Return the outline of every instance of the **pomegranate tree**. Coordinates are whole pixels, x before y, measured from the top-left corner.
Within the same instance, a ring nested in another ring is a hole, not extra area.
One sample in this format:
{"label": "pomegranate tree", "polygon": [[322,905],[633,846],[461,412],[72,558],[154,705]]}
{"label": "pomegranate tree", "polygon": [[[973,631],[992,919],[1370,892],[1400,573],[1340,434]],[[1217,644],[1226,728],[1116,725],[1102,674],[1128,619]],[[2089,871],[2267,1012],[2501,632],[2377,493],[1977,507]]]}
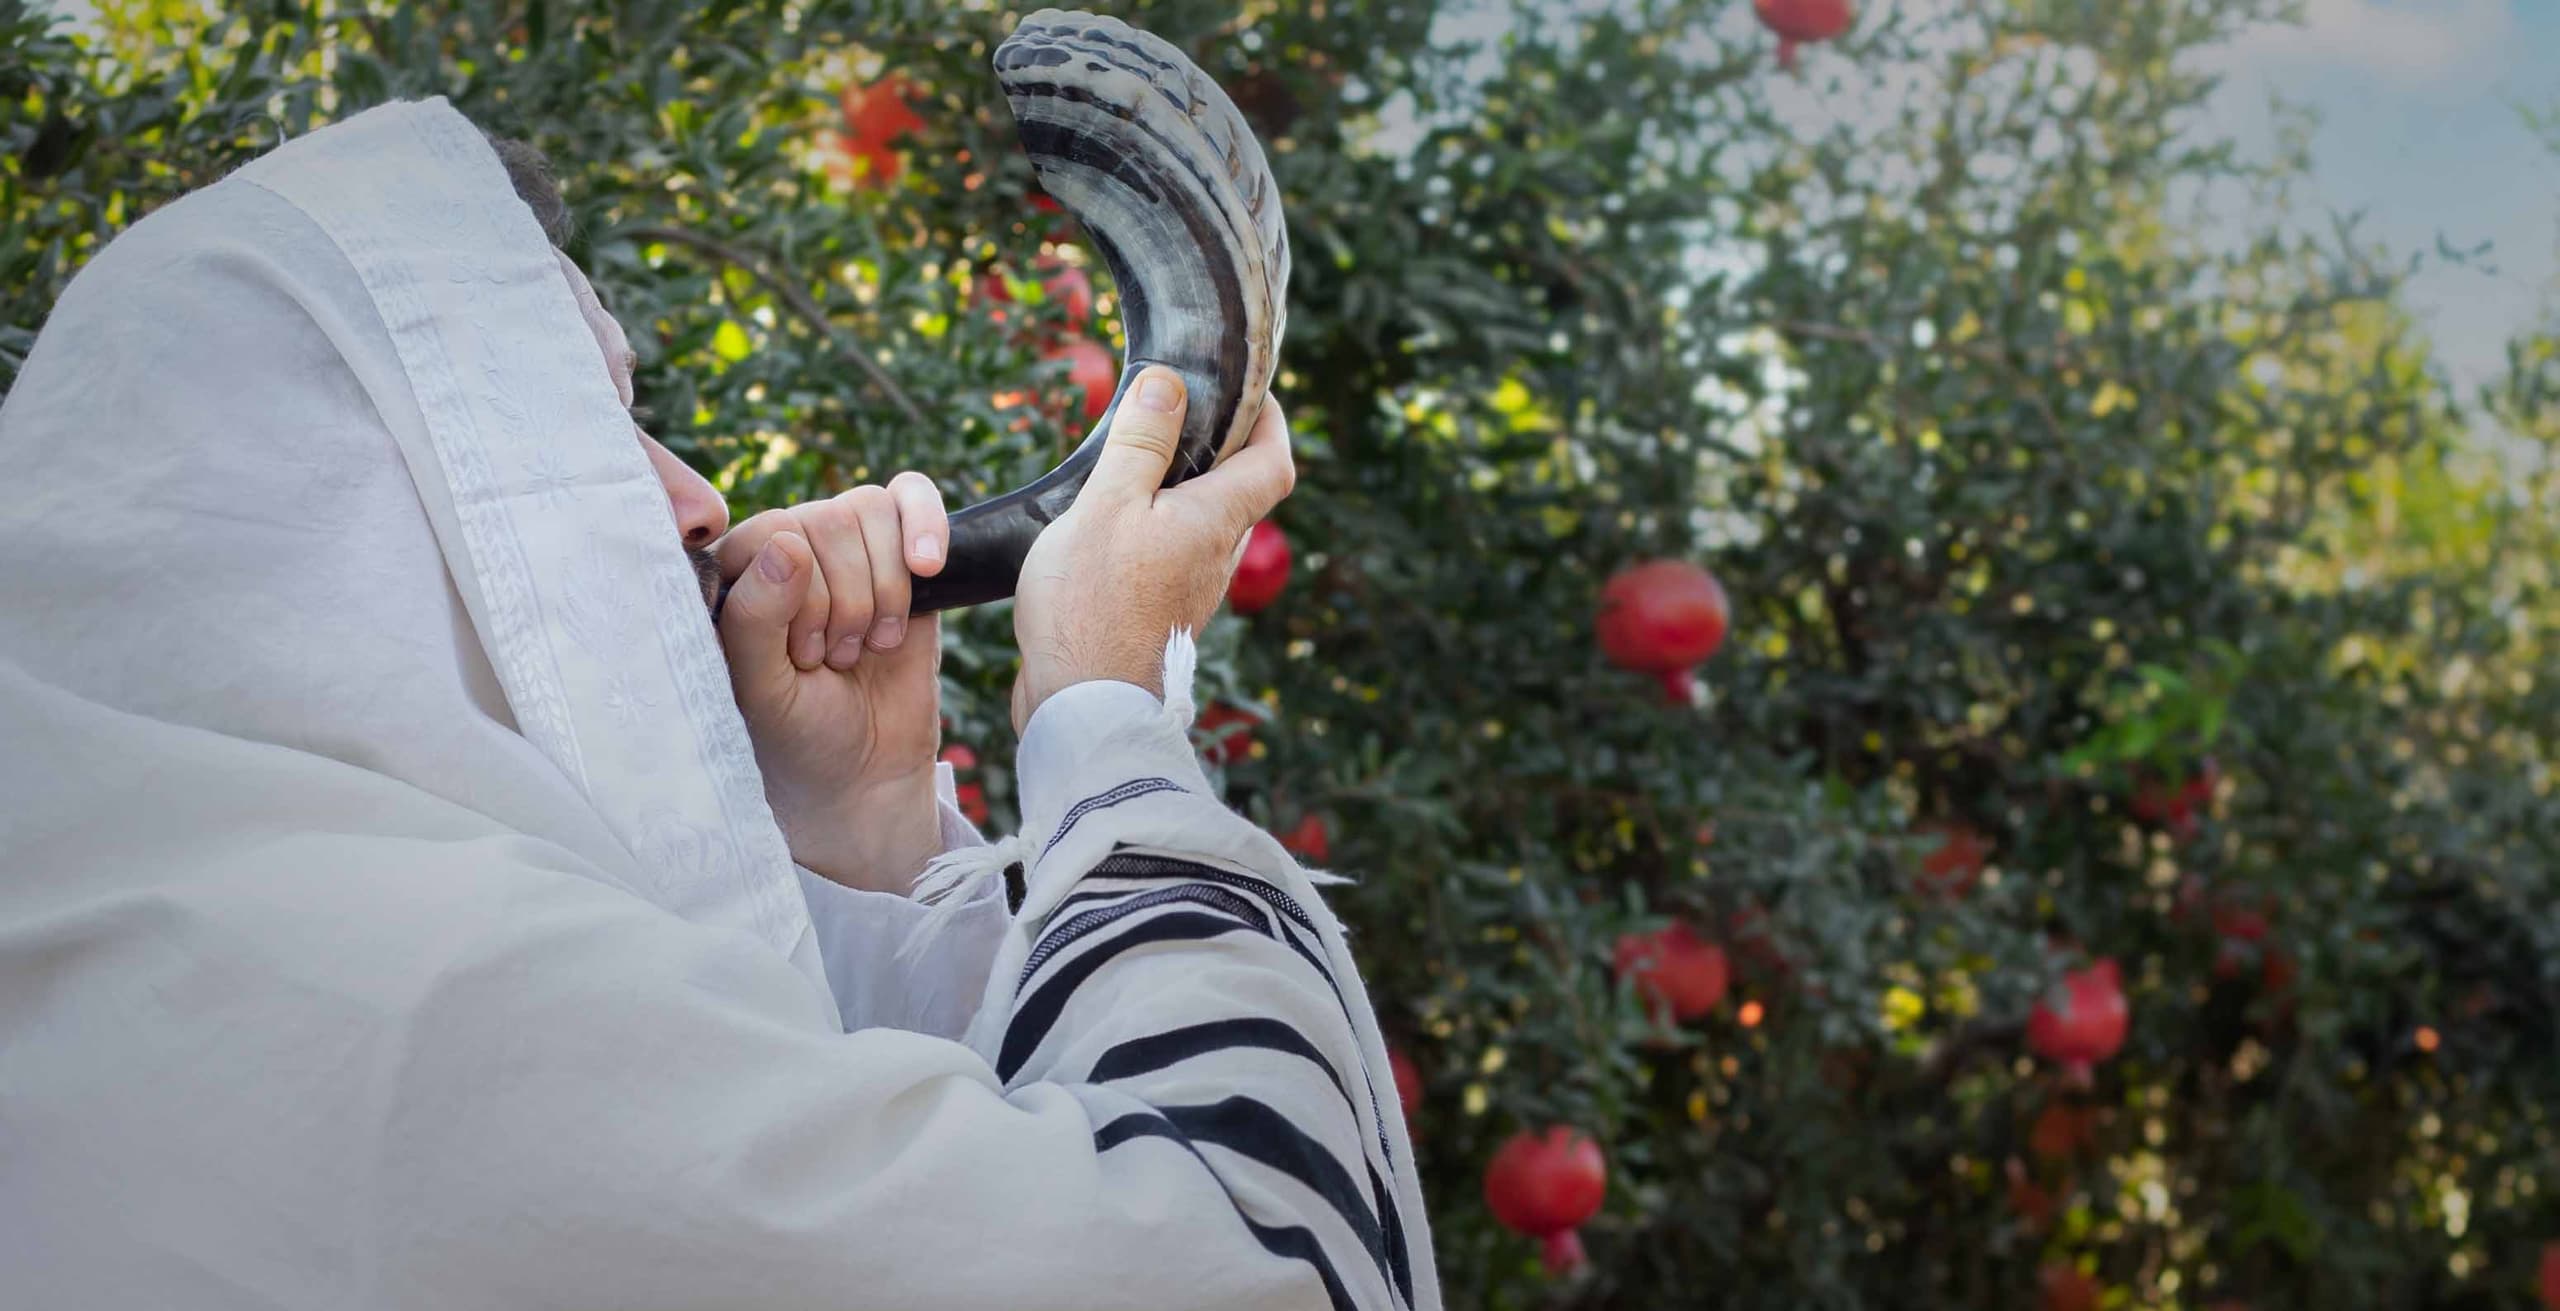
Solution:
{"label": "pomegranate tree", "polygon": [[2094,1277],[2065,1262],[2053,1261],[2040,1267],[2037,1278],[2041,1311],[2099,1311],[2102,1288]]}
{"label": "pomegranate tree", "polygon": [[1119,377],[1119,363],[1108,350],[1088,337],[1070,335],[1043,351],[1043,359],[1069,361],[1068,382],[1081,396],[1080,413],[1087,424],[1099,420],[1110,406]]}
{"label": "pomegranate tree", "polygon": [[2214,970],[2218,978],[2237,979],[2269,949],[2264,943],[2271,929],[2271,919],[2264,909],[2227,901],[2212,910],[2212,927],[2219,941]]}
{"label": "pomegranate tree", "polygon": [[1320,815],[1307,814],[1290,830],[1276,835],[1283,848],[1305,861],[1321,866],[1329,860],[1329,827]]}
{"label": "pomegranate tree", "polygon": [[1779,36],[1778,59],[1781,69],[1792,72],[1796,67],[1797,48],[1800,44],[1828,41],[1845,33],[1855,20],[1851,0],[1754,0],[1754,8],[1761,22]]}
{"label": "pomegranate tree", "polygon": [[1668,1022],[1684,1022],[1707,1014],[1721,1002],[1731,981],[1728,960],[1721,946],[1701,941],[1686,923],[1675,923],[1657,932],[1623,934],[1614,945],[1614,968],[1621,977],[1628,978],[1656,1018]]}
{"label": "pomegranate tree", "polygon": [[2046,1104],[2030,1127],[2028,1138],[2029,1150],[2040,1159],[2057,1162],[2069,1161],[2096,1143],[2095,1126],[2097,1115],[2095,1108],[2056,1101]]}
{"label": "pomegranate tree", "polygon": [[1201,739],[1201,754],[1206,762],[1217,767],[1249,759],[1256,744],[1255,727],[1261,722],[1255,715],[1221,701],[1202,708],[1197,717],[1194,733]]}
{"label": "pomegranate tree", "polygon": [[1227,591],[1227,604],[1239,615],[1252,615],[1266,608],[1276,600],[1288,583],[1292,566],[1291,546],[1284,532],[1276,523],[1266,519],[1255,524],[1247,536],[1242,554]]}
{"label": "pomegranate tree", "polygon": [[2006,1199],[2011,1210],[2030,1231],[2039,1232],[2049,1229],[2059,1213],[2060,1201],[2055,1194],[2034,1176],[2018,1158],[2010,1157],[2005,1163]]}
{"label": "pomegranate tree", "polygon": [[2071,1083],[2085,1085],[2095,1064],[2114,1056],[2126,1038],[2130,1016],[2121,985],[2120,970],[2114,959],[2102,959],[2090,967],[2070,973],[2032,1009],[2026,1029],[2027,1042],[2038,1057],[2060,1064]]}
{"label": "pomegranate tree", "polygon": [[1521,1131],[1502,1143],[1487,1166],[1483,1182],[1486,1204],[1497,1222],[1517,1233],[1540,1241],[1542,1260],[1550,1274],[1563,1275],[1580,1269],[1588,1261],[1576,1229],[1600,1209],[1606,1190],[1606,1162],[1597,1142],[1567,1126],[1555,1125],[1542,1132]]}
{"label": "pomegranate tree", "polygon": [[2128,808],[2137,820],[2165,828],[2180,842],[2192,841],[2201,831],[2202,817],[2208,813],[2222,777],[2217,761],[2207,757],[2197,772],[2174,786],[2156,777],[2146,778],[2137,789]]}
{"label": "pomegranate tree", "polygon": [[968,777],[978,766],[978,757],[972,748],[962,744],[953,744],[943,749],[938,759],[952,766],[955,777],[955,796],[957,807],[972,824],[983,826],[988,822],[990,813],[981,781]]}
{"label": "pomegranate tree", "polygon": [[1390,1046],[1388,1052],[1391,1076],[1410,1131],[1423,1102],[1424,1084],[1418,1067],[1401,1047]]}
{"label": "pomegranate tree", "polygon": [[1729,621],[1728,601],[1721,585],[1707,570],[1683,560],[1655,560],[1624,568],[1606,583],[1595,627],[1604,655],[1616,666],[1658,677],[1670,702],[1685,703],[1691,699],[1691,669],[1711,656],[1725,638]]}
{"label": "pomegranate tree", "polygon": [[[1090,321],[1094,302],[1094,293],[1089,275],[1082,269],[1068,264],[1054,255],[1041,257],[1035,265],[1044,300],[1060,308],[1068,331],[1081,332]],[[1012,304],[1015,300],[1011,280],[1002,270],[990,269],[980,276],[977,285],[979,297],[992,304]],[[1000,322],[1004,321],[1003,311],[998,311],[995,317]]]}
{"label": "pomegranate tree", "polygon": [[1988,860],[1990,845],[1979,831],[1960,821],[1937,821],[1921,825],[1919,832],[1936,840],[1922,860],[1919,888],[1926,894],[1948,900],[1958,900],[1973,891]]}
{"label": "pomegranate tree", "polygon": [[867,85],[848,85],[839,95],[847,156],[864,164],[863,172],[851,180],[883,187],[897,180],[902,165],[894,143],[901,137],[925,127],[925,122],[908,104],[909,84],[902,75],[893,73]]}

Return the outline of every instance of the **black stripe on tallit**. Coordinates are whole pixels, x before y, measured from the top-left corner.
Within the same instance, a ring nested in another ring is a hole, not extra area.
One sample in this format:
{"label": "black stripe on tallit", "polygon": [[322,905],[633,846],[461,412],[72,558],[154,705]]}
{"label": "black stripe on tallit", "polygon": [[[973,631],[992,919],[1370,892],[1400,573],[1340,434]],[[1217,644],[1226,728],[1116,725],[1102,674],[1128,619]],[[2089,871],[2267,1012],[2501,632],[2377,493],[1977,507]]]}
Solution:
{"label": "black stripe on tallit", "polygon": [[1086,1081],[1108,1082],[1160,1070],[1191,1058],[1222,1051],[1253,1048],[1277,1051],[1299,1056],[1316,1065],[1342,1096],[1347,1110],[1354,1106],[1341,1077],[1318,1048],[1291,1024],[1267,1017],[1239,1017],[1194,1024],[1122,1042],[1105,1052],[1095,1063]]}
{"label": "black stripe on tallit", "polygon": [[1392,1277],[1399,1294],[1408,1306],[1413,1302],[1412,1272],[1406,1236],[1393,1195],[1373,1164],[1364,1159],[1372,1196],[1377,1204],[1385,1233],[1385,1241]]}
{"label": "black stripe on tallit", "polygon": [[1359,1311],[1358,1303],[1344,1286],[1320,1240],[1311,1230],[1301,1226],[1272,1226],[1259,1223],[1246,1213],[1217,1171],[1177,1127],[1155,1113],[1141,1112],[1120,1117],[1096,1130],[1093,1141],[1098,1155],[1130,1141],[1153,1138],[1174,1142],[1189,1152],[1226,1194],[1236,1214],[1264,1249],[1278,1256],[1304,1261],[1317,1272],[1334,1311]]}
{"label": "black stripe on tallit", "polygon": [[1242,919],[1267,937],[1272,934],[1271,917],[1247,898],[1211,884],[1191,883],[1146,890],[1124,900],[1086,910],[1061,920],[1054,912],[1047,929],[1026,960],[1015,988],[1027,987],[1040,969],[1078,941],[1132,914],[1174,903],[1190,903]]}
{"label": "black stripe on tallit", "polygon": [[[1141,883],[1178,879],[1210,881],[1257,896],[1286,919],[1315,934],[1311,917],[1290,894],[1257,876],[1121,846],[1086,876]],[[1332,991],[1348,1023],[1351,1008],[1325,961],[1284,927],[1276,934],[1314,968]],[[1392,1164],[1396,1158],[1378,1107],[1378,1093],[1364,1075],[1364,1086],[1378,1131],[1376,1139],[1381,1158]],[[1399,1280],[1409,1299],[1410,1270],[1400,1242],[1392,1247],[1400,1271]],[[1391,1196],[1381,1187],[1375,1192],[1382,1212],[1392,1228],[1398,1228]]]}
{"label": "black stripe on tallit", "polygon": [[1229,915],[1202,911],[1179,911],[1145,919],[1063,964],[1026,999],[1017,1004],[1000,1049],[996,1072],[1009,1084],[1055,1024],[1075,991],[1097,970],[1126,951],[1152,943],[1174,941],[1206,941],[1237,931],[1254,932],[1252,924]]}
{"label": "black stripe on tallit", "polygon": [[[1312,936],[1316,931],[1305,909],[1281,889],[1259,878],[1192,861],[1165,856],[1121,851],[1098,863],[1085,877],[1089,879],[1110,879],[1137,882],[1174,880],[1220,884],[1258,897],[1285,918],[1304,928]],[[1294,950],[1327,984],[1349,1017],[1348,1003],[1325,958],[1285,929],[1273,935]]]}
{"label": "black stripe on tallit", "polygon": [[[1299,1056],[1320,1068],[1350,1109],[1351,1098],[1328,1059],[1292,1025],[1262,1016],[1205,1022],[1124,1042],[1106,1051],[1087,1074],[1086,1082],[1108,1083],[1156,1071],[1198,1056],[1243,1049],[1275,1050]],[[1411,1258],[1395,1197],[1372,1163],[1364,1161],[1372,1202],[1378,1208],[1392,1280],[1408,1306],[1413,1298]]]}
{"label": "black stripe on tallit", "polygon": [[1384,1279],[1394,1280],[1386,1249],[1384,1228],[1366,1200],[1360,1185],[1322,1143],[1296,1126],[1288,1117],[1262,1101],[1238,1094],[1207,1105],[1160,1106],[1155,1109],[1195,1144],[1215,1144],[1293,1179],[1323,1198],[1363,1242]]}
{"label": "black stripe on tallit", "polygon": [[1168,879],[1202,880],[1220,883],[1258,897],[1311,933],[1317,931],[1314,919],[1295,898],[1277,885],[1258,876],[1213,865],[1194,859],[1157,854],[1122,846],[1099,862],[1084,877],[1088,879],[1121,879],[1133,881],[1160,881]]}
{"label": "black stripe on tallit", "polygon": [[1043,858],[1062,841],[1081,819],[1094,812],[1145,796],[1167,791],[1183,791],[1179,784],[1163,777],[1147,777],[1127,781],[1102,793],[1083,799],[1070,808],[1040,853]]}

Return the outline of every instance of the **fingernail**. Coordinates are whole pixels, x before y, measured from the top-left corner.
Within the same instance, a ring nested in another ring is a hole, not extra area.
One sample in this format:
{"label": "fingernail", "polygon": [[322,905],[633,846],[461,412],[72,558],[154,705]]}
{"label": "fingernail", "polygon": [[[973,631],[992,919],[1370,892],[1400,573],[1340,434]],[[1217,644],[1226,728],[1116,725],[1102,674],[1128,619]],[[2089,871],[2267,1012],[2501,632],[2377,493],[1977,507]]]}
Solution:
{"label": "fingernail", "polygon": [[945,557],[942,544],[937,538],[923,537],[917,539],[912,548],[911,553],[916,560],[929,562],[941,560]]}
{"label": "fingernail", "polygon": [[839,642],[830,656],[831,663],[840,670],[849,669],[861,658],[865,636],[858,632],[848,635]]}
{"label": "fingernail", "polygon": [[770,582],[777,583],[787,582],[792,572],[792,564],[776,540],[770,540],[759,553],[756,562],[757,571]]}
{"label": "fingernail", "polygon": [[1152,372],[1142,378],[1135,392],[1135,399],[1141,407],[1160,412],[1172,412],[1180,401],[1180,383],[1168,372]]}
{"label": "fingernail", "polygon": [[824,654],[824,632],[812,630],[798,642],[795,663],[805,668],[813,668],[819,664]]}
{"label": "fingernail", "polygon": [[896,648],[902,640],[906,621],[902,617],[882,617],[871,627],[870,640],[872,645],[884,650]]}

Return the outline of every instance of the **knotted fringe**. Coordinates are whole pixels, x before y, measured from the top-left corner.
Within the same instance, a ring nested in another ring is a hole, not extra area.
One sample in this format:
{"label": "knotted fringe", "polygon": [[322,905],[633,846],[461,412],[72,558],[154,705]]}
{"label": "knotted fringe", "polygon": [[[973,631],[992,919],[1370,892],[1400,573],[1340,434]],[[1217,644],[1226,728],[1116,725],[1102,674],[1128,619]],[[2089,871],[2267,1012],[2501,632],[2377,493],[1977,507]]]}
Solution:
{"label": "knotted fringe", "polygon": [[1163,671],[1163,716],[1177,732],[1187,734],[1195,713],[1193,689],[1198,655],[1194,639],[1189,629],[1175,628],[1170,634],[1165,653]]}
{"label": "knotted fringe", "polygon": [[[922,959],[956,918],[958,911],[985,896],[1000,895],[995,885],[1006,869],[1020,862],[1027,866],[1032,847],[1022,833],[979,846],[958,848],[936,857],[916,880],[910,895],[928,911],[900,945],[899,960],[911,964]],[[1162,711],[1145,730],[1151,734],[1168,726],[1177,736],[1186,736],[1196,711],[1193,687],[1198,655],[1191,631],[1177,627],[1170,634],[1164,655]]]}

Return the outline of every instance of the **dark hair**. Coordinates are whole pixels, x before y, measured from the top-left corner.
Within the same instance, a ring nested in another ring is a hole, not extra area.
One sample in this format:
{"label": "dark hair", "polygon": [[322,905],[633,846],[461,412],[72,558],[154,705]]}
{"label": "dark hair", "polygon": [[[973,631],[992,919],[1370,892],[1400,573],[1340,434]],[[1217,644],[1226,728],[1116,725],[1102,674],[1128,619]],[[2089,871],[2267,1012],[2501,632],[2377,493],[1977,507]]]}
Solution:
{"label": "dark hair", "polygon": [[549,159],[541,150],[525,141],[483,133],[501,163],[517,196],[525,203],[550,242],[556,247],[565,248],[574,233],[574,219],[562,194]]}

